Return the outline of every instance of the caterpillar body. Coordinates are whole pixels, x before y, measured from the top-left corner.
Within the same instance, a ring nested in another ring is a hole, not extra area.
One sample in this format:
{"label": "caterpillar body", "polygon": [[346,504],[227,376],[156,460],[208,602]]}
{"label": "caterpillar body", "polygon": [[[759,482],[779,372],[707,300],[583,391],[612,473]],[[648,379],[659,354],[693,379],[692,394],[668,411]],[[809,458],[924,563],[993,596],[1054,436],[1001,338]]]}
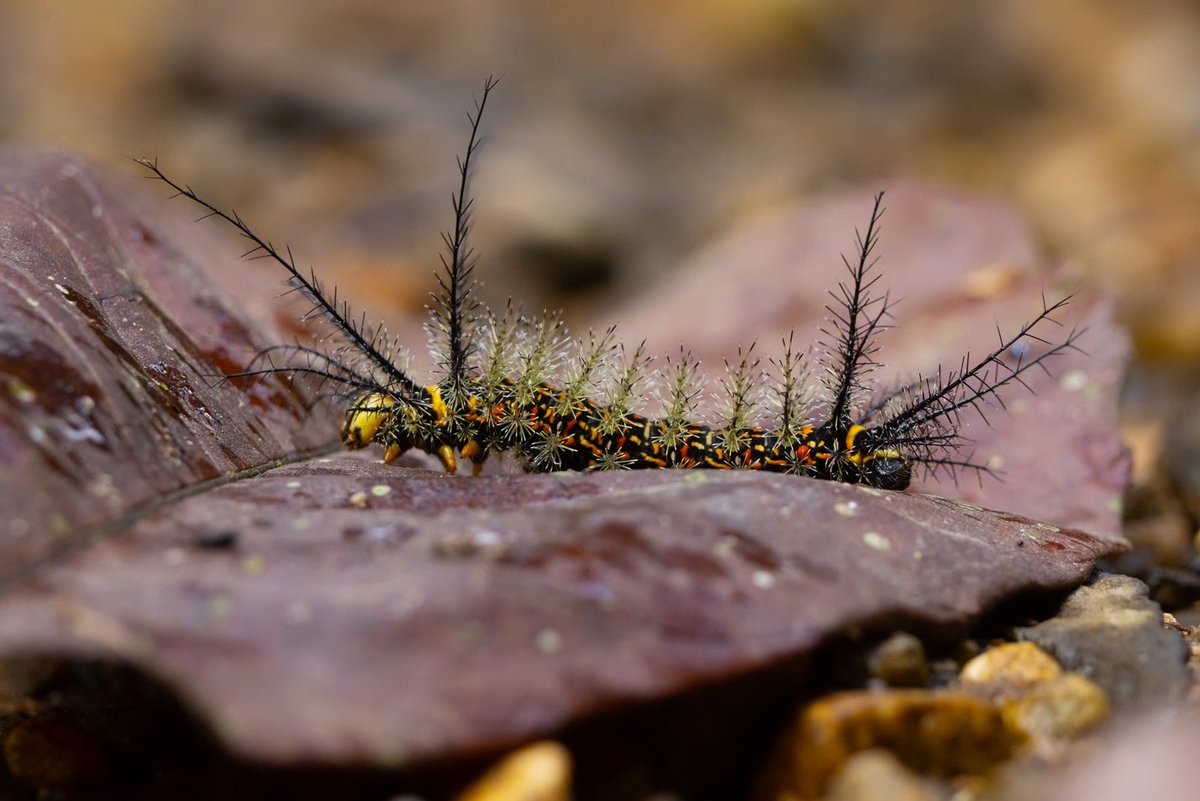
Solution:
{"label": "caterpillar body", "polygon": [[[880,276],[873,255],[879,235],[883,193],[876,195],[866,230],[857,234],[854,257],[844,260],[848,275],[829,296],[830,327],[823,329],[825,350],[824,402],[809,402],[804,358],[787,339],[766,380],[751,347],[729,371],[720,388],[728,409],[724,418],[710,425],[694,420],[699,399],[698,366],[685,352],[661,375],[663,414],[654,417],[638,413],[632,405],[649,378],[644,343],[629,353],[617,344],[613,327],[583,343],[571,340],[556,316],[533,321],[509,309],[495,315],[474,297],[474,255],[467,243],[472,214],[469,180],[480,143],[480,120],[497,81],[489,79],[469,116],[470,133],[453,202],[454,228],[444,236],[447,250],[432,298],[429,334],[439,358],[440,380],[422,385],[397,364],[396,347],[382,327],[371,327],[334,293],[328,293],[314,273],[302,274],[288,248],[281,252],[257,234],[235,213],[222,211],[166,176],[156,162],[139,159],[152,175],[234,227],[254,245],[249,253],[274,260],[288,272],[290,285],[313,302],[310,316],[324,319],[341,343],[329,350],[297,344],[269,347],[234,378],[282,373],[311,376],[332,386],[347,404],[341,428],[341,442],[352,450],[378,443],[388,464],[411,448],[435,455],[448,473],[456,472],[459,457],[470,461],[476,474],[491,454],[514,453],[527,471],[675,468],[744,469],[782,472],[896,490],[907,488],[915,468],[988,470],[955,455],[964,443],[959,413],[998,398],[1000,391],[1067,350],[1075,350],[1080,328],[1053,342],[1040,333],[1071,298],[1042,303],[1041,311],[980,359],[962,359],[957,368],[923,377],[868,401],[867,374],[875,368],[876,338],[890,317],[887,297],[873,293]],[[754,421],[765,394],[774,412],[767,424]],[[1043,346],[1036,356],[1009,355],[1035,342]]]}

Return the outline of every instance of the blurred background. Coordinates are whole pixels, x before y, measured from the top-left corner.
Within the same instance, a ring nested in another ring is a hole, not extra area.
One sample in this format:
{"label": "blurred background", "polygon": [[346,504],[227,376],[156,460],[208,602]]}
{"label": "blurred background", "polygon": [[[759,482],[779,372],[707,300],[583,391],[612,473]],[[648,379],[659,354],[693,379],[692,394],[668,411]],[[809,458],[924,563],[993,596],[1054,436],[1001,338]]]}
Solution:
{"label": "blurred background", "polygon": [[120,174],[140,175],[130,156],[158,156],[168,171],[220,205],[236,207],[263,235],[285,240],[374,312],[422,309],[438,255],[471,103],[488,74],[503,77],[484,124],[489,138],[476,186],[480,271],[488,301],[520,297],[527,308],[565,306],[571,319],[607,321],[605,310],[661,280],[698,247],[762,212],[825,191],[916,176],[1010,201],[1042,236],[1049,260],[1062,262],[1072,282],[1112,291],[1135,341],[1137,366],[1127,397],[1127,435],[1136,447],[1141,485],[1157,487],[1147,536],[1169,537],[1170,565],[1187,567],[1200,499],[1200,417],[1194,414],[1200,339],[1200,8],[1194,1],[976,0],[937,4],[910,0],[619,0],[593,4],[542,0],[300,3],[281,0],[111,0],[103,5],[67,0],[4,0],[0,5],[0,140],[83,151]]}
{"label": "blurred background", "polygon": [[[1200,8],[1195,3],[1073,0],[932,3],[853,0],[621,0],[600,4],[528,0],[403,3],[367,0],[308,3],[262,0],[113,0],[100,7],[76,0],[5,0],[0,6],[0,140],[80,150],[121,172],[138,173],[127,157],[149,154],[219,204],[234,205],[272,238],[287,238],[323,270],[368,270],[390,302],[422,304],[448,218],[455,159],[465,139],[464,115],[488,74],[504,77],[485,124],[490,141],[476,184],[483,276],[494,297],[526,297],[529,304],[603,304],[682,261],[686,254],[764,208],[827,189],[910,176],[929,178],[1009,199],[1086,282],[1115,289],[1145,358],[1200,360]],[[386,286],[407,273],[413,285]]]}

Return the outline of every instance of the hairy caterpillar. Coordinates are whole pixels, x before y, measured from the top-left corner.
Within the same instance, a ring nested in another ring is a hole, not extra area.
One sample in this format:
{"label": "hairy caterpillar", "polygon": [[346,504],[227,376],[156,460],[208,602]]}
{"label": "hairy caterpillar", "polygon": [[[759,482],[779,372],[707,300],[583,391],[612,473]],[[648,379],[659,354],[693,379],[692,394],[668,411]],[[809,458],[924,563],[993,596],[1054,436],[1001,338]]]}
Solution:
{"label": "hairy caterpillar", "polygon": [[[469,184],[483,113],[496,81],[489,78],[469,118],[470,133],[453,201],[454,228],[444,236],[446,250],[427,329],[439,355],[440,380],[422,385],[396,364],[395,348],[385,331],[353,316],[347,302],[327,292],[315,274],[300,273],[289,250],[280,253],[234,213],[225,213],[166,176],[154,161],[138,160],[157,178],[234,227],[254,244],[249,253],[273,259],[288,272],[290,285],[314,303],[310,316],[324,318],[342,344],[331,350],[286,344],[263,350],[239,377],[284,373],[313,376],[332,385],[348,403],[341,430],[342,443],[351,450],[379,443],[389,464],[410,448],[436,455],[447,472],[456,472],[458,457],[470,460],[476,473],[491,454],[513,452],[528,471],[672,468],[763,469],[896,490],[909,486],[914,467],[987,470],[955,455],[963,440],[958,430],[960,412],[990,399],[1057,354],[1074,348],[1083,331],[1075,329],[1054,343],[1037,333],[1071,298],[1043,304],[1039,313],[985,356],[917,380],[865,403],[865,374],[875,367],[876,338],[889,314],[888,298],[871,294],[880,277],[873,254],[878,239],[883,193],[877,194],[865,232],[857,234],[855,257],[843,260],[849,275],[830,295],[831,328],[823,331],[828,352],[824,383],[825,403],[807,403],[803,360],[789,336],[766,391],[775,406],[772,422],[755,425],[759,370],[750,348],[721,385],[729,405],[724,421],[713,426],[695,422],[697,366],[686,353],[661,378],[666,387],[663,415],[649,418],[632,408],[650,361],[641,345],[629,355],[616,344],[613,327],[583,343],[571,341],[557,317],[531,321],[509,309],[496,316],[474,297],[474,256],[467,243],[472,214]],[[1033,358],[1005,356],[1031,341],[1046,347]],[[569,361],[564,373],[554,372],[561,361]]]}

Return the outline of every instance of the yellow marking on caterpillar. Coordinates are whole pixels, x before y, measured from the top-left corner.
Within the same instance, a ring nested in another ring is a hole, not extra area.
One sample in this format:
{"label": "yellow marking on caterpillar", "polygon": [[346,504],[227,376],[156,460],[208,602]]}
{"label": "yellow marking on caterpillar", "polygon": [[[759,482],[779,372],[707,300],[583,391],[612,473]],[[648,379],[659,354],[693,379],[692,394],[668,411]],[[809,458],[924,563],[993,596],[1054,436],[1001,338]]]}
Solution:
{"label": "yellow marking on caterpillar", "polygon": [[482,405],[481,399],[475,395],[470,395],[467,400],[466,417],[469,422],[474,422],[480,419],[480,412]]}
{"label": "yellow marking on caterpillar", "polygon": [[[465,444],[461,450],[461,456],[472,460],[472,475],[478,477],[481,473],[486,455],[481,444],[475,440],[470,440]],[[475,457],[481,456],[482,454],[483,458],[477,459]]]}
{"label": "yellow marking on caterpillar", "polygon": [[854,424],[848,429],[845,440],[845,445],[847,449],[853,449],[855,440],[865,429],[862,425]]}
{"label": "yellow marking on caterpillar", "polygon": [[853,452],[855,439],[866,429],[862,426],[856,424],[851,426],[847,432],[845,439],[845,447],[850,453],[848,460],[853,464],[861,467],[867,459],[867,455],[861,453]]}
{"label": "yellow marking on caterpillar", "polygon": [[383,457],[385,464],[390,464],[403,453],[403,451],[400,445],[392,442],[387,448]]}
{"label": "yellow marking on caterpillar", "polygon": [[[851,453],[848,459],[852,464],[860,467],[876,459],[902,459],[899,451],[892,449],[880,449],[867,453]],[[855,424],[851,426],[847,433],[845,443],[847,449],[852,450],[857,437],[866,430],[863,426]]]}
{"label": "yellow marking on caterpillar", "polygon": [[356,401],[348,414],[341,433],[342,442],[349,449],[361,448],[371,443],[378,432],[391,418],[395,401],[389,394],[372,393],[363,396]]}
{"label": "yellow marking on caterpillar", "polygon": [[[441,396],[440,387],[437,384],[429,385],[426,389],[430,396],[435,419],[435,425],[439,427],[445,427],[448,421],[448,410],[444,401]],[[450,464],[453,465],[453,455],[451,452]],[[451,468],[447,468],[449,473],[455,471]],[[447,463],[443,458],[443,464]]]}

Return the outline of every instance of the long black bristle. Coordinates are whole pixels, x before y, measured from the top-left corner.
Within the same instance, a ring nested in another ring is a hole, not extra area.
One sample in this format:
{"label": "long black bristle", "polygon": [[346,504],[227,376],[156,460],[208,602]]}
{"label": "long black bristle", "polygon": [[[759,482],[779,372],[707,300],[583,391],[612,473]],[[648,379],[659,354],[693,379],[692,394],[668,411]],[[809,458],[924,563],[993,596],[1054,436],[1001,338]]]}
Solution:
{"label": "long black bristle", "polygon": [[469,361],[476,348],[473,332],[479,313],[479,303],[473,298],[475,261],[473,250],[467,245],[472,223],[472,200],[470,196],[473,157],[481,145],[481,123],[488,100],[499,79],[490,76],[484,83],[482,94],[468,116],[470,131],[466,152],[458,161],[459,183],[452,201],[454,216],[453,231],[442,235],[448,252],[442,257],[443,273],[436,276],[440,292],[433,295],[433,311],[437,327],[445,339],[443,368],[449,380],[449,395],[455,399],[465,399],[469,373]]}
{"label": "long black bristle", "polygon": [[[989,400],[1004,408],[999,392],[1006,385],[1017,383],[1032,391],[1025,379],[1025,374],[1036,368],[1048,372],[1047,361],[1067,351],[1079,351],[1077,342],[1087,329],[1073,328],[1061,342],[1054,344],[1034,332],[1037,327],[1047,322],[1058,324],[1053,315],[1069,303],[1073,296],[1067,296],[1051,305],[1043,299],[1043,310],[1011,336],[999,335],[999,344],[980,359],[964,356],[958,368],[943,376],[940,369],[936,377],[923,377],[875,401],[862,419],[871,423],[875,444],[881,447],[903,448],[910,452],[910,459],[934,466],[963,467],[987,471],[983,466],[948,458],[944,453],[955,450],[961,442],[959,414],[971,408],[987,423],[983,402]],[[1018,356],[1015,364],[1007,362],[1003,356],[1021,342],[1037,342],[1048,346],[1047,350],[1032,358]],[[878,422],[870,420],[879,412],[898,400],[899,411],[881,414],[885,418]]]}
{"label": "long black bristle", "polygon": [[[176,183],[165,174],[155,161],[147,159],[134,159],[153,173],[151,177],[163,181],[180,195],[196,203],[206,211],[202,218],[218,217],[231,225],[255,245],[244,256],[270,259],[281,265],[288,273],[291,290],[301,292],[314,306],[308,316],[316,315],[325,319],[347,340],[347,344],[356,351],[387,378],[387,386],[382,386],[377,382],[352,370],[346,370],[350,380],[331,374],[323,377],[355,387],[368,386],[413,397],[419,396],[421,389],[417,383],[396,365],[379,347],[379,337],[365,334],[366,323],[356,323],[347,302],[338,300],[335,288],[333,296],[328,296],[314,272],[308,278],[297,268],[290,248],[285,248],[286,256],[282,255],[269,241],[262,238],[235,212],[227,213],[202,198],[189,186]],[[258,373],[248,372],[229,377],[235,377],[276,372],[314,372],[310,369],[272,368]]]}
{"label": "long black bristle", "polygon": [[832,398],[828,418],[837,429],[849,426],[855,396],[863,387],[863,376],[874,366],[873,355],[876,349],[874,338],[888,312],[887,298],[872,297],[870,291],[881,276],[870,274],[877,261],[872,255],[878,240],[884,193],[880,192],[875,197],[870,219],[865,233],[856,231],[858,251],[855,264],[843,256],[843,262],[851,277],[849,283],[839,282],[837,293],[829,292],[835,303],[825,307],[832,316],[835,327],[833,332],[822,329],[836,353],[837,364],[831,365],[829,379]]}

